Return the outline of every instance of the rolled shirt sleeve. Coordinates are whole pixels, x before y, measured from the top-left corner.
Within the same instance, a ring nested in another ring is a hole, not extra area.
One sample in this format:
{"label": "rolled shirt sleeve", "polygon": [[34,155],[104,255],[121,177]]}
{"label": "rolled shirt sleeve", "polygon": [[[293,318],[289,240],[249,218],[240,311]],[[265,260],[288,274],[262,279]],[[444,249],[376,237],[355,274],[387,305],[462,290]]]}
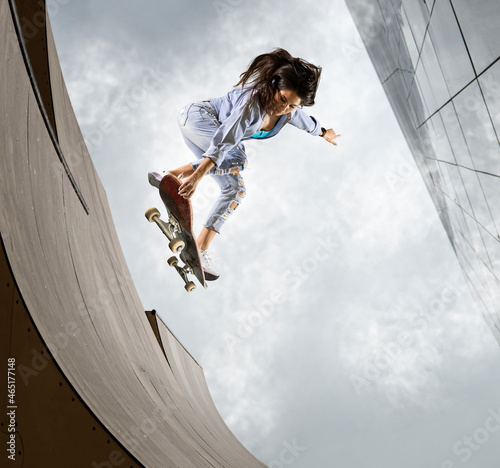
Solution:
{"label": "rolled shirt sleeve", "polygon": [[219,119],[223,119],[220,126],[215,133],[210,146],[204,154],[204,156],[212,159],[217,167],[221,164],[227,152],[236,146],[243,140],[250,138],[250,136],[259,130],[263,119],[263,113],[258,106],[247,105],[247,100],[249,97],[249,92],[241,93],[229,112],[227,112],[223,117],[219,111]]}
{"label": "rolled shirt sleeve", "polygon": [[301,109],[297,107],[291,114],[290,124],[302,130],[304,130],[308,133],[316,136],[321,133],[321,126],[315,117],[311,116],[307,114]]}
{"label": "rolled shirt sleeve", "polygon": [[249,106],[245,109],[236,109],[229,115],[227,119],[223,121],[215,133],[210,146],[203,156],[211,158],[218,167],[221,164],[227,152],[237,145],[243,140],[249,137],[258,130],[262,121],[261,115]]}
{"label": "rolled shirt sleeve", "polygon": [[[204,155],[214,161],[216,166],[220,166],[227,153],[241,142],[250,138],[255,133],[260,131],[265,114],[259,105],[246,105],[252,91],[248,88],[239,88],[232,91],[222,98],[215,98],[211,100],[217,112],[221,123],[214,135],[210,145]],[[290,118],[285,120],[282,124],[277,126],[272,136],[277,134],[286,122],[312,135],[319,135],[321,131],[321,126],[315,118],[307,114],[301,109],[297,108],[290,114]]]}

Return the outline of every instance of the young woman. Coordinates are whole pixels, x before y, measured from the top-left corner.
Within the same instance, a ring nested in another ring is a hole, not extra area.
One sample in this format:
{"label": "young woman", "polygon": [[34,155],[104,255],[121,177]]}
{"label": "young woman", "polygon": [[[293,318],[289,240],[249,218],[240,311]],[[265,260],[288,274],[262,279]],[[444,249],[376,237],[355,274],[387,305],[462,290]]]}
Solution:
{"label": "young woman", "polygon": [[[243,199],[246,191],[241,173],[248,163],[242,141],[250,139],[266,139],[276,136],[285,124],[290,124],[312,135],[321,137],[336,146],[336,138],[341,137],[332,130],[321,127],[317,120],[302,111],[302,106],[313,106],[322,68],[290,55],[285,49],[277,49],[273,52],[260,55],[254,59],[246,71],[240,75],[240,81],[224,96],[190,104],[183,108],[179,116],[179,125],[186,143],[198,160],[168,172],[183,179],[179,192],[184,198],[192,197],[200,181],[206,174],[210,174],[220,186],[221,192],[208,217],[197,240],[201,254],[202,264],[207,280],[216,280],[219,276],[212,265],[208,249],[215,236]],[[148,174],[151,185],[158,186],[163,175],[153,172]]]}

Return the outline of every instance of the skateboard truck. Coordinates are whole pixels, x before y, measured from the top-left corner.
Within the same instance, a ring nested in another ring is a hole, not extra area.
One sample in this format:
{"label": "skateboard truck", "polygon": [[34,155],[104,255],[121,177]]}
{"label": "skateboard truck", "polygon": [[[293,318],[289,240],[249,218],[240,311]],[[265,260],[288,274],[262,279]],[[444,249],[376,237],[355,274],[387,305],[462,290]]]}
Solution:
{"label": "skateboard truck", "polygon": [[146,211],[145,215],[149,222],[155,222],[160,229],[170,241],[169,246],[170,250],[174,253],[180,253],[184,249],[185,245],[184,241],[176,236],[176,233],[182,232],[179,224],[172,215],[169,215],[169,221],[167,222],[163,221],[160,217],[160,211],[156,208],[151,208]]}
{"label": "skateboard truck", "polygon": [[185,288],[188,293],[197,288],[194,282],[190,281],[188,275],[194,273],[193,269],[187,264],[182,267],[178,266],[178,260],[176,256],[171,256],[167,261],[168,265],[175,268],[179,274],[185,282]]}
{"label": "skateboard truck", "polygon": [[[180,232],[181,234],[182,230],[177,220],[170,214],[168,222],[163,221],[160,217],[161,214],[157,208],[151,208],[146,211],[145,215],[149,222],[155,223],[169,240],[169,247],[172,252],[179,255],[185,247],[185,242],[175,235]],[[185,288],[187,292],[193,291],[196,287],[195,283],[189,280],[188,274],[194,274],[193,268],[188,264],[187,264],[182,267],[178,265],[179,261],[176,256],[172,256],[167,261],[168,265],[175,268],[185,283]]]}

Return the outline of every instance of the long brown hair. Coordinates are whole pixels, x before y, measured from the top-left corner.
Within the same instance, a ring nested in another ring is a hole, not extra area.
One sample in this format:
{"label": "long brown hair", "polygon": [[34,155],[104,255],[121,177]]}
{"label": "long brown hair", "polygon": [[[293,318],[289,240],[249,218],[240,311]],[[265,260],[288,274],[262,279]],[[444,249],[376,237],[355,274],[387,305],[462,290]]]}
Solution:
{"label": "long brown hair", "polygon": [[284,49],[278,48],[272,52],[260,55],[253,60],[246,71],[241,74],[239,82],[234,86],[252,86],[254,89],[250,99],[258,101],[266,113],[275,111],[275,93],[280,90],[288,90],[295,91],[300,99],[302,106],[313,106],[321,74],[321,67],[316,66],[300,58],[296,58]]}

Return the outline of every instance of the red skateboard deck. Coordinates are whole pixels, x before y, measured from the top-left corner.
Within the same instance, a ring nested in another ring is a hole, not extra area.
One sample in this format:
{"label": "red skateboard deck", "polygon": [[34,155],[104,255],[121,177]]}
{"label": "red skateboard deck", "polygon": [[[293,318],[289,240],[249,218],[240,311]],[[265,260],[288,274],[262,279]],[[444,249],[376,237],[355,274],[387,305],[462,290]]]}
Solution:
{"label": "red skateboard deck", "polygon": [[188,268],[182,268],[174,264],[168,263],[176,268],[178,272],[188,285],[187,273],[193,273],[203,287],[206,287],[204,272],[201,267],[200,256],[196,241],[193,232],[193,213],[191,201],[180,196],[178,192],[179,188],[182,183],[178,178],[170,174],[166,174],[162,179],[159,186],[159,194],[169,214],[169,223],[159,219],[159,213],[156,220],[151,216],[146,215],[151,222],[155,221],[163,232],[170,240],[177,238],[184,242],[184,248],[180,252],[179,256]]}

